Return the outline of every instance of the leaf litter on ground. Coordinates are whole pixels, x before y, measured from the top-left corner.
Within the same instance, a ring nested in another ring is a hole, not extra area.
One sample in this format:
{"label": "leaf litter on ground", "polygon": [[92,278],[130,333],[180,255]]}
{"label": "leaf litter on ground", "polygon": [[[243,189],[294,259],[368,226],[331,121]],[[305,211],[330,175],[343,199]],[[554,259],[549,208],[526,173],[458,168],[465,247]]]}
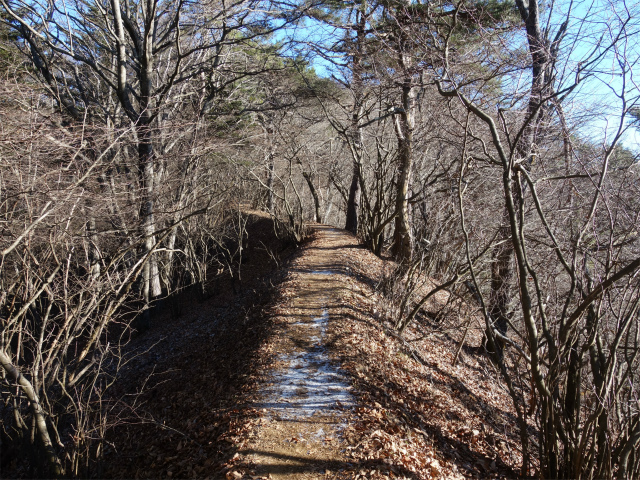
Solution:
{"label": "leaf litter on ground", "polygon": [[[327,470],[325,478],[514,478],[520,461],[514,415],[507,396],[489,361],[475,348],[462,355],[456,367],[452,367],[453,354],[461,335],[430,324],[425,316],[406,330],[404,340],[396,338],[384,313],[387,300],[376,289],[391,263],[374,255],[343,231],[343,247],[334,251],[331,279],[340,301],[329,313],[325,340],[328,356],[346,372],[357,407],[344,409],[344,426],[339,443],[332,437],[322,443],[335,445],[347,459],[339,469]],[[111,437],[104,477],[151,478],[259,478],[240,452],[270,419],[263,409],[256,407],[256,401],[264,396],[263,387],[273,380],[271,374],[282,353],[277,346],[277,332],[286,328],[285,319],[293,310],[287,306],[301,288],[299,267],[327,240],[318,234],[299,249],[284,270],[270,276],[269,281],[256,281],[253,287],[224,305],[230,295],[222,295],[185,313],[176,321],[166,320],[138,349],[162,337],[169,339],[138,360],[128,387],[153,370],[155,374],[139,400],[138,409],[117,427]],[[481,329],[473,329],[467,339],[469,345],[478,347],[481,341]],[[415,360],[407,345],[420,356],[422,363]]]}

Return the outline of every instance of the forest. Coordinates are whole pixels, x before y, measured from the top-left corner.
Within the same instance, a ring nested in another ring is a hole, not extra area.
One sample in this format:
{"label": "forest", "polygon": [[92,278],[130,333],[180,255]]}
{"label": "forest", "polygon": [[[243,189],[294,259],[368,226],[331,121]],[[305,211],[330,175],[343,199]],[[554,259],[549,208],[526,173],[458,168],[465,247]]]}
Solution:
{"label": "forest", "polygon": [[96,476],[114,414],[120,372],[129,363],[128,342],[152,328],[155,313],[188,291],[207,298],[223,281],[237,291],[251,271],[242,261],[251,240],[243,211],[258,210],[271,216],[275,234],[293,249],[307,241],[310,223],[329,224],[354,234],[369,251],[395,265],[381,288],[388,302],[387,321],[399,338],[424,316],[427,305],[445,292],[447,300],[434,315],[461,331],[480,324],[482,351],[511,404],[519,452],[517,469],[522,478],[640,478],[640,93],[640,3],[625,0],[0,0],[0,393],[2,469],[48,478]]}

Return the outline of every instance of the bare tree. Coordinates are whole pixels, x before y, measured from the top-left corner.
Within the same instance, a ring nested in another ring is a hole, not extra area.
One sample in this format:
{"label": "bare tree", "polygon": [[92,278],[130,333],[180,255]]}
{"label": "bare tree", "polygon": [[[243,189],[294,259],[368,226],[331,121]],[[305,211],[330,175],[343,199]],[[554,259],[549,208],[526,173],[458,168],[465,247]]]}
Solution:
{"label": "bare tree", "polygon": [[[201,114],[208,110],[217,94],[228,85],[253,72],[226,70],[233,47],[274,30],[269,24],[271,12],[250,0],[224,5],[213,2],[194,4],[186,2],[130,1],[113,0],[109,1],[39,2],[3,1],[3,5],[25,42],[25,51],[31,58],[52,96],[76,122],[88,115],[91,122],[99,121],[104,102],[94,92],[106,91],[117,103],[117,114],[124,114],[134,129],[138,161],[140,233],[145,239],[140,256],[150,256],[143,269],[142,295],[147,303],[161,294],[160,278],[154,249],[157,228],[154,209],[158,179],[158,156],[156,141],[161,127],[177,110],[177,104],[196,87],[207,93],[199,104]],[[279,10],[280,17],[289,19],[286,12]]]}
{"label": "bare tree", "polygon": [[[240,170],[232,163],[219,161],[219,157],[234,148],[235,139],[221,139],[216,127],[227,110],[219,92],[232,90],[238,81],[266,70],[264,63],[247,61],[261,45],[257,38],[272,31],[269,22],[273,10],[254,10],[250,1],[228,5],[179,2],[112,2],[3,2],[3,18],[19,35],[14,39],[36,68],[30,70],[44,88],[39,90],[19,83],[4,83],[1,139],[0,202],[2,221],[0,318],[2,322],[0,353],[3,376],[0,385],[3,401],[0,414],[13,443],[32,455],[33,474],[87,476],[90,459],[100,458],[109,405],[105,394],[124,360],[120,349],[132,331],[130,321],[137,315],[144,318],[151,299],[164,290],[168,294],[188,284],[199,283],[204,291],[211,265],[218,261],[214,247],[227,234],[219,228]],[[294,20],[294,16],[280,8],[281,20]],[[265,57],[277,55],[277,49],[265,48]]]}
{"label": "bare tree", "polygon": [[[578,63],[567,62],[571,55],[559,55],[562,38],[587,26],[586,18],[573,25],[568,12],[553,30],[554,17],[550,13],[545,28],[540,27],[538,5],[518,3],[529,53],[526,63],[510,63],[508,54],[488,48],[486,67],[464,70],[463,62],[470,49],[453,51],[451,42],[466,6],[459,4],[441,26],[442,61],[435,72],[440,94],[458,101],[482,125],[466,129],[470,144],[475,144],[499,176],[509,232],[498,236],[510,241],[494,259],[489,287],[484,286],[480,271],[468,253],[468,266],[477,299],[484,313],[489,342],[519,417],[523,450],[523,475],[529,472],[530,455],[527,416],[534,415],[538,429],[536,440],[540,475],[546,478],[632,477],[638,470],[638,416],[628,405],[635,402],[637,349],[637,275],[639,267],[633,201],[622,192],[636,182],[637,173],[630,167],[612,168],[618,143],[626,127],[624,118],[639,99],[627,83],[632,77],[634,64],[629,38],[633,13],[625,6],[606,6],[609,23],[598,45],[592,46]],[[596,67],[608,57],[617,67],[621,82],[611,86],[612,97],[617,99],[620,108],[613,127],[601,144],[578,149],[568,131],[568,122],[562,104],[586,77],[598,81]],[[512,74],[530,68],[532,83],[528,90],[520,92]],[[500,78],[507,89],[494,100],[487,80]],[[507,288],[518,292],[517,310],[511,315],[507,312]],[[554,184],[570,182],[573,200],[569,205]],[[498,343],[510,348],[513,356],[503,358]],[[515,260],[514,282],[511,286],[510,263],[512,254]],[[466,170],[470,157],[464,156],[462,168]],[[481,34],[490,39],[489,28]],[[513,335],[506,335],[508,323]],[[493,30],[498,37],[504,31]]]}
{"label": "bare tree", "polygon": [[129,268],[125,267],[125,257],[131,246],[125,242],[98,251],[95,224],[80,215],[84,211],[89,219],[110,217],[104,204],[96,203],[95,196],[100,189],[96,178],[112,165],[108,153],[114,146],[101,133],[86,126],[85,132],[105,148],[94,158],[79,135],[46,119],[52,115],[42,106],[37,109],[42,93],[4,81],[3,96],[8,100],[3,111],[1,183],[2,199],[0,206],[4,230],[0,260],[3,293],[0,297],[2,327],[0,357],[3,374],[1,384],[3,404],[0,408],[3,422],[16,444],[23,444],[22,453],[31,453],[32,475],[59,475],[65,471],[80,474],[84,449],[99,450],[106,405],[101,405],[103,394],[113,381],[119,366],[122,339],[105,342],[104,337],[111,322],[120,318],[119,307],[129,300],[129,292],[148,257],[141,259]]}

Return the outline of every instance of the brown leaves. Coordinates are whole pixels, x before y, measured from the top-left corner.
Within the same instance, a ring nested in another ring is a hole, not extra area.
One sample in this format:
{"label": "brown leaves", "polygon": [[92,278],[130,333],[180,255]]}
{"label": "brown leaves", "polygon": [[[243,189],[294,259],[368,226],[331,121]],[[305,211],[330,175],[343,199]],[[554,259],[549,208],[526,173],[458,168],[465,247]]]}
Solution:
{"label": "brown leaves", "polygon": [[[484,433],[491,431],[492,437],[500,437],[503,445],[516,439],[504,438],[504,430],[498,430],[499,426],[511,422],[510,402],[495,380],[483,374],[484,358],[466,356],[455,368],[450,367],[456,345],[455,338],[435,333],[425,334],[425,326],[420,333],[410,329],[405,334],[429,366],[418,363],[403,344],[385,333],[384,327],[375,319],[385,301],[360,281],[362,293],[353,295],[353,291],[343,296],[343,322],[334,324],[336,343],[344,367],[351,375],[362,406],[355,411],[355,424],[348,427],[344,435],[351,444],[349,451],[354,459],[377,465],[376,475],[366,474],[362,478],[460,478],[464,475],[486,478],[504,475],[513,477],[516,473],[508,467],[517,466],[518,459],[514,454],[505,455],[506,449],[494,447],[502,443],[493,441]],[[376,269],[381,270],[382,261],[373,255],[360,253],[361,258],[348,257],[355,276],[375,277]]]}
{"label": "brown leaves", "polygon": [[208,303],[194,305],[195,310],[192,315],[184,315],[180,320],[166,319],[138,341],[143,344],[154,344],[157,338],[165,338],[146,358],[142,357],[130,369],[130,390],[137,390],[137,381],[151,370],[167,373],[153,375],[148,383],[151,387],[137,400],[142,406],[136,412],[135,425],[120,428],[111,434],[110,439],[117,447],[106,459],[108,469],[104,475],[119,478],[223,478],[234,464],[227,464],[245,439],[249,428],[246,421],[259,415],[254,409],[238,407],[257,384],[258,369],[269,359],[269,353],[259,349],[272,324],[265,318],[260,302],[268,298],[264,292],[248,289],[243,297],[231,297],[234,301],[226,310]]}
{"label": "brown leaves", "polygon": [[[336,250],[335,288],[341,292],[340,307],[332,310],[327,335],[332,355],[339,358],[358,395],[359,407],[346,413],[351,415],[343,433],[350,461],[338,478],[387,479],[409,478],[414,479],[517,476],[510,468],[518,463],[513,434],[507,426],[511,424],[511,404],[491,374],[491,367],[480,357],[464,353],[456,369],[450,366],[456,343],[456,332],[407,331],[407,339],[428,365],[418,363],[405,346],[386,333],[380,322],[383,302],[372,290],[383,261],[363,249],[351,248],[347,251]],[[283,299],[295,298],[302,277],[294,271],[277,291],[272,291],[274,306],[242,321],[225,323],[224,337],[220,329],[196,323],[182,326],[189,341],[181,343],[178,339],[181,332],[176,330],[168,358],[179,361],[180,371],[173,371],[158,388],[160,393],[145,404],[156,420],[168,428],[131,429],[125,436],[132,445],[141,445],[141,454],[133,456],[129,466],[111,474],[118,477],[216,478],[237,479],[259,478],[237,453],[257,425],[267,421],[263,413],[236,405],[247,404],[259,394],[256,388],[265,377],[265,367],[275,362],[278,352],[272,339],[280,334],[293,308]],[[341,438],[328,435],[320,438],[324,445],[342,449]],[[304,443],[289,434],[290,443],[299,447]],[[299,258],[291,268],[305,268]],[[471,331],[469,341],[480,342]]]}

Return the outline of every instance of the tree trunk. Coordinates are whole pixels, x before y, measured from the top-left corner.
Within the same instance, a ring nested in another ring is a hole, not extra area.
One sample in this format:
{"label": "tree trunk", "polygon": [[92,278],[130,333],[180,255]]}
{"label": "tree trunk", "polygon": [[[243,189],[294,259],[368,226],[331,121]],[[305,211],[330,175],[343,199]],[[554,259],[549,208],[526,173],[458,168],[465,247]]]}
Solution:
{"label": "tree trunk", "polygon": [[350,130],[353,161],[353,169],[347,204],[345,229],[356,236],[358,232],[360,199],[360,168],[362,157],[362,130],[359,125],[363,110],[364,96],[364,89],[362,59],[365,54],[366,17],[365,12],[366,6],[363,1],[362,8],[358,13],[355,44],[352,54],[352,88],[354,100]]}
{"label": "tree trunk", "polygon": [[[140,111],[137,123],[139,166],[141,177],[141,219],[144,244],[143,255],[149,255],[148,261],[145,263],[143,272],[145,300],[147,307],[150,300],[158,297],[162,294],[157,258],[153,251],[156,245],[154,210],[154,200],[156,179],[155,174],[155,158],[153,145],[152,118],[152,104],[153,48],[153,35],[144,35],[143,40],[143,50],[139,56],[141,66],[139,71],[140,89]],[[148,32],[153,32],[155,28],[155,16],[148,11]]]}
{"label": "tree trunk", "polygon": [[[516,152],[519,157],[526,160],[524,165],[528,166],[534,161],[536,136],[541,120],[541,104],[543,92],[550,87],[546,74],[549,62],[549,58],[546,52],[545,41],[539,26],[537,0],[525,5],[521,0],[517,0],[517,4],[528,35],[529,49],[532,60],[532,81],[527,112],[527,124],[516,147]],[[493,261],[491,271],[491,288],[488,308],[488,312],[497,331],[502,335],[506,335],[508,331],[509,314],[508,310],[509,294],[508,290],[513,281],[514,273],[513,259],[514,251],[513,244],[510,239],[509,214],[505,206],[499,238],[502,242],[493,250]],[[498,339],[496,345],[498,357],[502,357],[503,342]],[[518,209],[518,202],[523,202],[524,198],[513,198]],[[519,190],[524,196],[525,185],[521,183]]]}
{"label": "tree trunk", "polygon": [[[510,234],[510,227],[508,221],[508,212],[503,212],[503,223],[500,228],[499,238],[506,240],[498,245],[493,250],[491,269],[491,290],[487,310],[494,327],[500,335],[506,336],[508,330],[509,316],[508,306],[510,297],[509,294],[509,288],[513,280],[513,268],[512,264],[513,252],[513,248],[512,243],[508,241]],[[495,353],[485,338],[484,344],[489,353],[494,353],[498,355],[498,358],[502,359],[504,343],[500,338],[495,338]]]}
{"label": "tree trunk", "polygon": [[274,165],[272,156],[270,154],[270,160],[268,166],[267,188],[268,187],[267,193],[268,197],[267,202],[267,207],[269,214],[273,216],[275,213],[275,206],[274,183]]}
{"label": "tree trunk", "polygon": [[352,177],[347,204],[345,229],[355,235],[358,233],[358,220],[360,197],[360,178],[359,180],[360,173],[359,165],[354,161]]}
{"label": "tree trunk", "polygon": [[61,462],[57,455],[49,434],[45,416],[43,411],[37,394],[31,383],[20,372],[11,362],[10,357],[2,350],[0,350],[0,362],[6,375],[14,381],[20,388],[28,400],[30,404],[34,420],[34,425],[38,439],[42,444],[44,448],[48,470],[47,475],[54,477],[58,477],[64,474]]}
{"label": "tree trunk", "polygon": [[274,132],[273,120],[272,116],[267,113],[260,116],[261,124],[265,135],[267,151],[266,154],[265,159],[267,167],[267,177],[266,181],[267,191],[267,210],[272,217],[275,213],[275,200],[274,187],[275,165],[274,167],[275,150],[273,138]]}
{"label": "tree trunk", "polygon": [[314,221],[317,223],[322,223],[321,207],[320,202],[320,198],[316,189],[313,183],[312,175],[303,171],[302,174],[305,179],[307,183],[314,201]]}
{"label": "tree trunk", "polygon": [[140,210],[141,232],[143,239],[143,248],[141,253],[143,256],[150,255],[143,267],[143,283],[142,290],[146,307],[151,300],[161,295],[161,287],[156,254],[151,253],[156,245],[154,210],[154,189],[155,183],[153,146],[151,140],[150,127],[144,124],[137,129],[138,138],[139,169],[141,189],[141,205]]}
{"label": "tree trunk", "polygon": [[99,278],[101,273],[100,252],[98,245],[98,239],[96,231],[96,223],[94,214],[91,211],[86,225],[86,229],[88,244],[88,250],[89,274],[91,279],[95,281]]}
{"label": "tree trunk", "polygon": [[[398,178],[395,204],[396,212],[393,251],[395,259],[401,263],[407,263],[411,260],[413,245],[409,216],[408,199],[408,191],[412,173],[413,152],[412,138],[415,121],[414,105],[416,94],[415,88],[412,84],[412,76],[408,71],[405,75],[402,87],[402,111],[395,117],[395,128],[398,141]],[[408,62],[403,53],[402,63],[406,70]]]}

